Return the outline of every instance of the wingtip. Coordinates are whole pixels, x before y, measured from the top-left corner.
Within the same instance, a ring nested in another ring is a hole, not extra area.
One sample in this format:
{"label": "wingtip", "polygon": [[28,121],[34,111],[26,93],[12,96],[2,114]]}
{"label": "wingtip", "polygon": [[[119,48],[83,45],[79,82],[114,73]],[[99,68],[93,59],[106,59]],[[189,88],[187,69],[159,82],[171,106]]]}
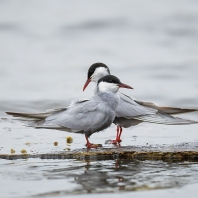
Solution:
{"label": "wingtip", "polygon": [[5,112],[6,114],[11,115],[15,114],[16,113],[10,112]]}

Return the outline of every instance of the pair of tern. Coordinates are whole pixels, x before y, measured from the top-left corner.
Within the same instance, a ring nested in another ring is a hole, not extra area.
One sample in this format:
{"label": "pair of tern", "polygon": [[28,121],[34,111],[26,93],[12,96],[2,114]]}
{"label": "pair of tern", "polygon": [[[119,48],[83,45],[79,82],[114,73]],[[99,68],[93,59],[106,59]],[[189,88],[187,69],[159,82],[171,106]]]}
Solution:
{"label": "pair of tern", "polygon": [[137,125],[142,122],[147,122],[161,124],[171,125],[194,124],[198,122],[184,119],[172,116],[171,115],[197,111],[198,109],[186,109],[170,107],[162,107],[150,102],[144,102],[136,100],[118,91],[121,88],[133,89],[130,86],[123,83],[116,77],[110,74],[109,68],[104,63],[95,63],[89,67],[87,80],[83,88],[83,92],[91,81],[96,84],[93,97],[86,99],[81,99],[73,100],[68,107],[50,110],[43,113],[27,113],[5,112],[8,114],[17,117],[24,121],[28,121],[27,127],[53,129],[84,134],[86,139],[86,148],[97,148],[97,145],[90,143],[88,138],[94,133],[106,129],[113,123],[117,125],[117,132],[116,139],[109,142],[115,144],[121,142],[122,127],[126,128]]}

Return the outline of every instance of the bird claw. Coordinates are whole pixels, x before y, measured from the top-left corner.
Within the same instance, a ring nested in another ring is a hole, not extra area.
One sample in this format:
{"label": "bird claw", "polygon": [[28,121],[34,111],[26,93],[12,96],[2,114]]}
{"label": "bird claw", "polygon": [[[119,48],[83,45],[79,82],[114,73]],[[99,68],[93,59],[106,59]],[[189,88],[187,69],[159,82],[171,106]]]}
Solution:
{"label": "bird claw", "polygon": [[90,144],[86,144],[87,149],[94,148],[102,147],[102,145],[100,144],[96,144],[88,143]]}
{"label": "bird claw", "polygon": [[121,139],[117,139],[115,140],[107,140],[106,139],[105,144],[118,144],[123,141]]}
{"label": "bird claw", "polygon": [[88,138],[85,134],[86,141],[87,141],[86,145],[87,149],[94,148],[102,147],[102,145],[100,144],[94,144],[90,143]]}
{"label": "bird claw", "polygon": [[123,141],[120,139],[115,139],[117,140],[112,140],[112,144],[117,144],[118,142],[118,144]]}

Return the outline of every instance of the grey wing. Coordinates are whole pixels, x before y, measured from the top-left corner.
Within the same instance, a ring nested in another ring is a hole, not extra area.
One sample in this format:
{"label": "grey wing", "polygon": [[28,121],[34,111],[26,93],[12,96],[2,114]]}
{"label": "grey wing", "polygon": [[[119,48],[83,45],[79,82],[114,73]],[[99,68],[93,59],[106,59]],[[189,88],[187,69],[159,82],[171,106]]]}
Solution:
{"label": "grey wing", "polygon": [[[9,115],[12,115],[13,117],[17,117],[16,120],[23,121],[26,123],[26,126],[41,128],[47,128],[63,130],[68,130],[64,128],[60,128],[60,125],[59,125],[55,123],[51,123],[53,122],[46,124],[46,122],[45,121],[50,118],[54,118],[66,111],[68,108],[74,105],[78,103],[82,103],[86,101],[88,101],[88,99],[76,99],[78,100],[73,100],[69,106],[69,107],[65,108],[61,108],[51,109],[46,110],[46,112],[38,113],[30,113],[12,112],[5,112]],[[46,127],[43,126],[46,125]]]}
{"label": "grey wing", "polygon": [[73,132],[90,132],[90,133],[101,130],[100,129],[100,125],[106,117],[105,113],[101,111],[100,104],[95,101],[87,100],[83,102],[78,102],[68,107],[65,111],[55,114],[52,115],[46,118],[45,122],[40,125],[37,125],[37,128],[51,128]]}
{"label": "grey wing", "polygon": [[44,119],[49,116],[55,113],[64,111],[65,110],[67,109],[65,108],[61,108],[57,109],[52,109],[45,111],[47,112],[37,113],[29,113],[13,112],[5,112],[9,115],[12,115],[13,117],[17,117],[27,121],[30,120],[40,120]]}
{"label": "grey wing", "polygon": [[137,103],[130,97],[124,94],[119,92],[120,99],[116,112],[116,117],[131,118],[138,116],[145,115],[155,114],[157,111],[157,110],[152,108],[143,106]]}
{"label": "grey wing", "polygon": [[[117,108],[116,115],[117,118],[122,118],[131,119],[133,122],[133,119],[138,119],[136,120],[142,121],[160,124],[172,125],[189,124],[193,124],[197,123],[196,121],[188,120],[176,117],[174,117],[166,113],[167,112],[173,114],[180,113],[186,111],[178,108],[161,108],[158,106],[152,103],[147,103],[143,105],[142,106],[142,102],[138,101],[138,103],[133,99],[128,96],[121,93],[120,94],[120,100],[119,104]],[[166,111],[165,112],[161,111],[161,109]],[[194,111],[195,109],[191,110]]]}
{"label": "grey wing", "polygon": [[158,106],[157,104],[150,102],[146,102],[135,100],[133,100],[137,103],[141,105],[146,107],[153,108],[162,112],[173,115],[174,114],[179,114],[191,112],[198,111],[198,109],[180,108],[172,107],[162,106]]}
{"label": "grey wing", "polygon": [[81,99],[76,99],[72,100],[69,106],[76,105],[74,104],[85,102],[90,100],[86,98],[79,98]]}
{"label": "grey wing", "polygon": [[153,123],[159,124],[172,125],[181,125],[190,124],[194,124],[198,123],[198,122],[190,120],[182,119],[183,118],[174,117],[163,112],[157,112],[156,114],[150,115],[137,116],[135,119],[142,121]]}

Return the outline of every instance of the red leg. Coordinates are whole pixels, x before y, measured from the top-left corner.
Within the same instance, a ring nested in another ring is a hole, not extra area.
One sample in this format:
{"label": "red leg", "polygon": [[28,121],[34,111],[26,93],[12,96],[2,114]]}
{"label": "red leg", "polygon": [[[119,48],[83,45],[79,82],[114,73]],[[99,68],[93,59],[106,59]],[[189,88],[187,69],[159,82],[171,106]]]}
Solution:
{"label": "red leg", "polygon": [[85,135],[86,140],[87,144],[86,142],[86,146],[89,150],[89,148],[98,148],[99,146],[100,145],[90,143],[88,137]]}
{"label": "red leg", "polygon": [[121,138],[122,131],[122,127],[121,126],[117,126],[117,132],[116,139],[114,140],[106,140],[105,143],[108,144],[117,144],[117,142],[120,147],[119,143],[123,141],[119,138]]}
{"label": "red leg", "polygon": [[117,126],[117,134],[116,139],[112,141],[112,144],[116,144],[121,142],[123,140],[120,139],[122,132],[122,127],[121,126]]}
{"label": "red leg", "polygon": [[121,141],[119,142],[123,141],[120,139],[122,132],[122,127],[120,125],[120,131],[119,138],[117,138]]}
{"label": "red leg", "polygon": [[116,140],[119,136],[119,129],[120,129],[118,125],[117,127],[117,131]]}

